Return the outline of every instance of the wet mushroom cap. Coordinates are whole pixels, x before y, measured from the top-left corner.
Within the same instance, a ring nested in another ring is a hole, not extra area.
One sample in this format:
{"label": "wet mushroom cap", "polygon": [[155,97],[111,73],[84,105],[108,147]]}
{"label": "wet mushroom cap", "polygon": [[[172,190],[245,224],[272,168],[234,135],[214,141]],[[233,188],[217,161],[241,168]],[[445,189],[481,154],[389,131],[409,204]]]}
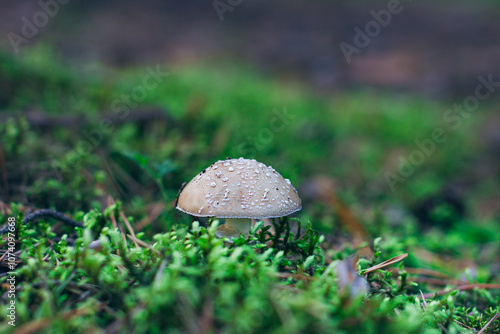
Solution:
{"label": "wet mushroom cap", "polygon": [[177,209],[191,215],[201,217],[236,218],[250,218],[257,219],[287,216],[301,209],[301,201],[297,192],[288,179],[284,179],[277,171],[255,160],[239,158],[240,159],[228,159],[216,162],[192,179],[179,194],[177,204]]}

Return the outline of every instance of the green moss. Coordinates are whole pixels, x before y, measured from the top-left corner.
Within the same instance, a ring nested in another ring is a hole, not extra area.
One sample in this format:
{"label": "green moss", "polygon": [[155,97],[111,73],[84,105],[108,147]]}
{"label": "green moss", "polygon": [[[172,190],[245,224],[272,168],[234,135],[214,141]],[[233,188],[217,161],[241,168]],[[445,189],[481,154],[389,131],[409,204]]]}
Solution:
{"label": "green moss", "polygon": [[[106,331],[113,328],[140,333],[180,332],[275,333],[323,332],[350,333],[411,333],[468,332],[463,325],[479,330],[500,310],[499,290],[483,289],[455,292],[427,300],[423,308],[421,294],[450,289],[458,283],[498,283],[498,270],[492,265],[499,255],[498,213],[483,213],[482,208],[499,194],[490,178],[479,178],[472,172],[490,153],[469,133],[477,133],[496,110],[493,103],[481,105],[481,110],[455,131],[447,130],[448,139],[392,191],[384,175],[388,171],[397,172],[399,156],[407,158],[436,127],[444,127],[442,115],[451,103],[430,101],[420,97],[361,91],[341,92],[321,98],[300,85],[267,79],[253,69],[234,63],[210,63],[170,68],[167,63],[159,66],[171,74],[132,108],[117,111],[112,104],[135,89],[148,73],[145,67],[119,70],[85,71],[61,62],[52,50],[41,45],[16,58],[0,53],[0,110],[10,117],[0,124],[1,148],[8,189],[2,177],[2,198],[14,216],[23,209],[19,202],[31,208],[55,208],[85,223],[84,230],[52,225],[51,219],[19,228],[23,265],[18,268],[17,326],[45,319],[39,333]],[[189,217],[172,209],[178,189],[206,166],[228,156],[254,158],[276,168],[303,192],[314,183],[311,179],[319,174],[334,182],[336,195],[367,232],[363,244],[353,243],[353,228],[338,215],[338,208],[320,196],[308,194],[297,220],[276,222],[273,233],[268,226],[256,226],[248,240],[240,238],[230,247],[214,236],[214,225],[192,224]],[[468,210],[459,212],[446,203],[430,207],[428,217],[435,225],[422,225],[414,211],[417,205],[455,184],[471,184],[461,200]],[[357,273],[405,252],[409,254],[405,260],[365,276],[370,288],[368,295],[353,293],[364,288]],[[30,123],[23,111],[35,106],[48,118],[70,117],[68,126]],[[113,226],[112,216],[127,235],[120,213],[124,211],[140,239],[151,247],[137,246]],[[360,284],[353,287],[342,282],[336,264],[357,257],[356,270],[349,274]],[[435,270],[447,276],[437,283],[415,269]],[[101,121],[122,115],[129,115],[105,132]],[[160,111],[152,118],[140,119],[148,108]],[[98,238],[102,251],[88,250],[88,245]],[[10,329],[2,311],[0,331]],[[491,333],[500,333],[498,320],[489,327]],[[108,196],[112,196],[118,204],[107,205]],[[0,223],[4,223],[8,216],[2,209]],[[481,208],[481,216],[469,207]]]}

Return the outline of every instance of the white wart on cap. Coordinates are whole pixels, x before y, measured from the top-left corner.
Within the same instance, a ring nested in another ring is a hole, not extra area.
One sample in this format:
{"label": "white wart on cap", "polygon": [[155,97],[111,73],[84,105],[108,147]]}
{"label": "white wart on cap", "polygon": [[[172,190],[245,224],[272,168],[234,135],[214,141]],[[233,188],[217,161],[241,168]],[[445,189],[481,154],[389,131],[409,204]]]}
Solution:
{"label": "white wart on cap", "polygon": [[274,169],[254,160],[240,158],[218,161],[200,173],[189,182],[178,196],[177,209],[194,216],[205,217],[234,218],[251,218],[256,219],[286,216],[301,209],[301,201],[297,192],[288,179],[285,179]]}
{"label": "white wart on cap", "polygon": [[177,209],[194,216],[203,217],[234,218],[260,219],[287,216],[301,209],[301,200],[297,192],[288,179],[284,179],[278,172],[271,167],[252,159],[229,159],[218,161],[197,175],[183,188],[178,197],[177,204]]}

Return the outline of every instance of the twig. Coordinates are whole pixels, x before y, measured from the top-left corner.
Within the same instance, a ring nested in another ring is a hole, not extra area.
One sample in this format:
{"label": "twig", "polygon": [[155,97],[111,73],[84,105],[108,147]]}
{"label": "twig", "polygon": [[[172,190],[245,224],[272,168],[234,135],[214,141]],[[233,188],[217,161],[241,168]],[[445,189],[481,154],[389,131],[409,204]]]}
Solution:
{"label": "twig", "polygon": [[422,297],[422,306],[424,310],[425,311],[426,311],[427,305],[427,303],[424,295],[420,289],[420,293]]}
{"label": "twig", "polygon": [[454,319],[452,319],[453,321],[463,327],[473,331],[474,333],[475,331],[475,329],[460,322]]}
{"label": "twig", "polygon": [[128,244],[127,239],[124,232],[123,228],[120,225],[118,228],[122,236],[123,242],[124,240],[124,244],[126,251],[127,253],[128,251]]}
{"label": "twig", "polygon": [[[111,221],[114,228],[116,229],[118,228],[115,216],[113,211],[112,214],[110,216]],[[107,198],[107,203],[108,207],[114,204],[114,202],[111,196]]]}
{"label": "twig", "polygon": [[400,261],[407,257],[409,253],[405,253],[392,258],[377,265],[371,267],[363,271],[363,274],[367,274],[371,272],[375,271],[390,265]]}
{"label": "twig", "polygon": [[[447,285],[460,285],[467,284],[467,282],[460,279],[456,279],[449,275],[436,271],[427,269],[417,268],[409,268],[405,267],[404,269],[408,274],[417,275],[417,277],[412,277],[411,280],[417,282],[423,282],[434,285],[446,286]],[[400,270],[394,269],[392,272],[392,276],[397,276],[400,274]]]}
{"label": "twig", "polygon": [[[23,225],[28,223],[37,221],[42,218],[49,217],[75,227],[83,227],[83,224],[72,219],[66,216],[62,213],[51,209],[42,209],[34,212],[26,216],[22,221]],[[0,234],[6,234],[9,230],[8,225],[0,230]]]}
{"label": "twig", "polygon": [[0,258],[0,262],[9,254],[10,254],[7,250]]}
{"label": "twig", "polygon": [[127,237],[135,243],[141,245],[139,246],[145,247],[149,249],[155,253],[155,254],[160,255],[162,254],[157,250],[152,247],[152,246],[141,240],[136,238],[135,236],[132,236],[128,234]]}
{"label": "twig", "polygon": [[405,267],[405,271],[406,271],[411,274],[422,275],[435,277],[440,278],[447,279],[454,278],[450,276],[450,275],[433,270],[429,269],[419,268],[411,268]]}
{"label": "twig", "polygon": [[137,239],[130,223],[125,215],[120,210],[120,216],[123,220],[126,226],[133,238],[130,239],[135,243],[136,248],[139,248],[139,246],[137,242],[136,241]]}
{"label": "twig", "polygon": [[497,319],[500,317],[500,312],[498,312],[479,332],[476,334],[481,334],[485,333],[485,331],[489,326],[492,323]]}
{"label": "twig", "polygon": [[444,295],[455,290],[463,291],[468,290],[472,290],[476,288],[489,289],[500,289],[500,284],[472,284],[468,285],[465,285],[459,286],[453,289],[448,290],[444,290],[436,292],[428,293],[424,294],[425,298],[431,298],[434,296],[439,296]]}
{"label": "twig", "polygon": [[40,219],[45,217],[49,217],[62,222],[68,225],[75,227],[83,227],[83,224],[72,219],[68,217],[62,213],[51,209],[42,209],[34,212],[28,215],[23,219],[23,223],[26,224],[30,222],[34,222]]}
{"label": "twig", "polygon": [[449,280],[436,278],[426,277],[413,277],[412,276],[411,281],[425,283],[432,285],[439,286],[456,285],[465,284],[466,282],[459,280],[453,279],[455,280]]}
{"label": "twig", "polygon": [[[112,212],[112,213],[110,216],[113,226],[115,229],[119,229],[120,232],[126,248],[128,252],[127,244],[128,245],[125,234],[124,235],[123,229],[119,228],[118,227],[115,215],[114,216],[114,212]],[[108,206],[115,204],[115,203],[111,196],[109,196],[107,200],[108,204]],[[117,250],[117,254],[120,255],[119,250]]]}

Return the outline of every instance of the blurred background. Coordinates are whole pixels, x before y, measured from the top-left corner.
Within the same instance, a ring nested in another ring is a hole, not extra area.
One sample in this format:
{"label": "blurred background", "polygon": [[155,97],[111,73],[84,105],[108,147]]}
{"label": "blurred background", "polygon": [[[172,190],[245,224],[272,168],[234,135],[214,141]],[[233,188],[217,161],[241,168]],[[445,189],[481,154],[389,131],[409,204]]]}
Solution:
{"label": "blurred background", "polygon": [[[277,169],[295,185],[305,204],[297,216],[310,222],[336,244],[355,238],[367,239],[388,233],[419,237],[421,230],[432,251],[459,253],[475,261],[491,262],[499,238],[500,194],[499,168],[500,126],[500,3],[496,1],[447,1],[437,4],[430,1],[183,1],[25,1],[3,0],[0,13],[0,185],[2,202],[19,202],[29,208],[53,208],[72,214],[105,207],[110,196],[135,218],[135,229],[159,233],[175,224],[189,224],[190,218],[172,209],[178,189],[206,166],[227,156],[253,158]],[[486,245],[466,255],[466,248],[456,249],[464,243]]]}

